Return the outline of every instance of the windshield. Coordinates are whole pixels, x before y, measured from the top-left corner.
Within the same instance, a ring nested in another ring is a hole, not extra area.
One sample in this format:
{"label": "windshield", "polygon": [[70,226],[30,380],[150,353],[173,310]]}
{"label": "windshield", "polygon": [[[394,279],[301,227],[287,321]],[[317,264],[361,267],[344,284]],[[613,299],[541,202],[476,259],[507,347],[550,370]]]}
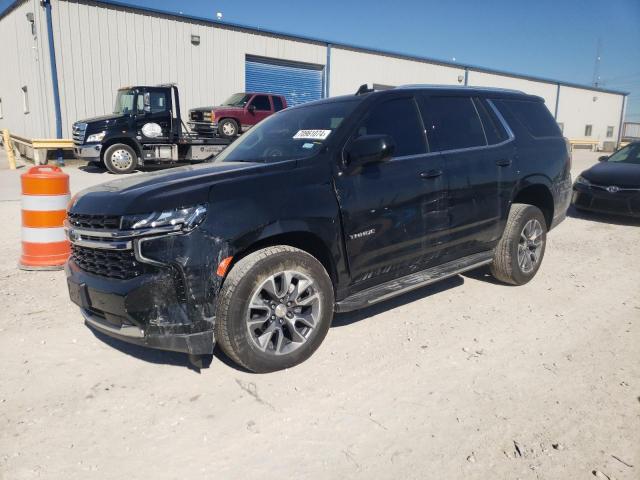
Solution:
{"label": "windshield", "polygon": [[135,95],[135,90],[118,90],[113,113],[116,114],[125,114],[130,113],[133,111]]}
{"label": "windshield", "polygon": [[636,164],[640,165],[640,144],[636,144],[632,145],[629,145],[623,148],[616,152],[607,159],[607,162],[620,163]]}
{"label": "windshield", "polygon": [[250,99],[251,95],[246,94],[242,93],[236,93],[223,102],[222,105],[223,106],[244,107]]}
{"label": "windshield", "polygon": [[268,163],[286,160],[307,158],[316,154],[327,140],[359,103],[355,99],[335,102],[318,104],[283,110],[269,117],[261,122],[239,138],[216,157],[216,162],[235,162],[239,161]]}

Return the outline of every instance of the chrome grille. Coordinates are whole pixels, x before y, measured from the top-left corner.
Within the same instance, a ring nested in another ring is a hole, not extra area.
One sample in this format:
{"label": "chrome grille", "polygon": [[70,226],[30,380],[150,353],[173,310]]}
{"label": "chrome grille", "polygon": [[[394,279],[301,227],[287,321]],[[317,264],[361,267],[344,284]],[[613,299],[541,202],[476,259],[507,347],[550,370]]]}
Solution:
{"label": "chrome grille", "polygon": [[72,127],[72,134],[73,140],[75,145],[81,145],[84,143],[86,134],[87,124],[80,122],[75,122]]}

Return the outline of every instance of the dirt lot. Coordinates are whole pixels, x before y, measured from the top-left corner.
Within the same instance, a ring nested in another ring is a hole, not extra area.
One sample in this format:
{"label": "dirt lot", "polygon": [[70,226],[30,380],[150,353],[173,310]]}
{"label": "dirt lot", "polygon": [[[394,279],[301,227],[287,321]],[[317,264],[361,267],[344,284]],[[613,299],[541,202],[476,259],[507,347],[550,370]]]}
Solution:
{"label": "dirt lot", "polygon": [[[160,478],[164,479],[207,478],[238,479],[302,478],[593,479],[595,470],[615,479],[640,479],[640,224],[612,218],[578,216],[574,213],[550,235],[544,264],[534,281],[520,288],[496,284],[482,272],[457,277],[355,314],[338,315],[322,347],[309,361],[291,370],[259,376],[237,370],[219,354],[199,373],[188,367],[185,356],[142,349],[97,336],[82,324],[81,315],[68,299],[63,272],[22,272],[15,267],[20,251],[20,210],[17,174],[0,169],[0,347],[0,479]],[[114,177],[68,168],[74,190]],[[595,153],[574,154],[574,176],[597,160]]]}

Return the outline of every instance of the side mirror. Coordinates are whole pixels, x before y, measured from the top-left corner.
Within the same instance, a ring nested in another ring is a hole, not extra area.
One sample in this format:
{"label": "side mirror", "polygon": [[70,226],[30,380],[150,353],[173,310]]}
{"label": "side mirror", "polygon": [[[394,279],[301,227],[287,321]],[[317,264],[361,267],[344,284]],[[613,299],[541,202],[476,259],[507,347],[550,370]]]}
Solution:
{"label": "side mirror", "polygon": [[346,165],[351,171],[368,164],[384,162],[389,160],[392,156],[395,150],[395,142],[391,136],[378,134],[374,135],[366,135],[356,138],[350,143],[345,151],[345,155],[344,160]]}
{"label": "side mirror", "polygon": [[598,160],[600,162],[604,162],[608,160],[609,156],[605,155],[606,156],[600,156]]}
{"label": "side mirror", "polygon": [[255,105],[251,104],[247,107],[247,109],[248,111],[253,114],[256,110],[256,109]]}

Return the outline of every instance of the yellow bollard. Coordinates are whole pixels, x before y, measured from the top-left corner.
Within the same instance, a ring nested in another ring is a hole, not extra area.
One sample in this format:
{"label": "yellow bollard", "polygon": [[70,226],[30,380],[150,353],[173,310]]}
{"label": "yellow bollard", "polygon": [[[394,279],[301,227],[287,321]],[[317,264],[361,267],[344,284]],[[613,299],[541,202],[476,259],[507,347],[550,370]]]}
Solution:
{"label": "yellow bollard", "polygon": [[3,141],[8,158],[8,161],[10,169],[15,170],[16,168],[16,164],[12,141],[8,129],[4,129],[2,132],[3,134]]}

